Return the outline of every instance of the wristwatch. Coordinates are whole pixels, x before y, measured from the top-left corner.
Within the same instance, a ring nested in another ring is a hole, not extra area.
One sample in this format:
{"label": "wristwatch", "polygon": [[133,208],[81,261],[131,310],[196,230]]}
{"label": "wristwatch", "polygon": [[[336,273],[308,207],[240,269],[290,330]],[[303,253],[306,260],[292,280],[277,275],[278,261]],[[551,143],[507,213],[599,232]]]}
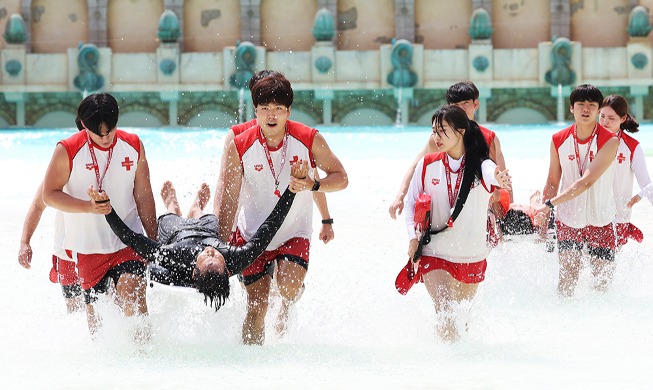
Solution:
{"label": "wristwatch", "polygon": [[320,181],[316,180],[315,180],[314,184],[311,190],[312,191],[318,191],[320,187]]}

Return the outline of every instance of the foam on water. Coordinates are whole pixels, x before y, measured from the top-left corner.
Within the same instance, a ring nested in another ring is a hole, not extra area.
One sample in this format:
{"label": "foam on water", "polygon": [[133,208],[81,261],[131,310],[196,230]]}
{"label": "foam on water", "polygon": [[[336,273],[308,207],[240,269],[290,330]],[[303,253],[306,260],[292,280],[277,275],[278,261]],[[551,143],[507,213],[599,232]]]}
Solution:
{"label": "foam on water", "polygon": [[[240,331],[246,303],[241,287],[233,280],[231,301],[217,313],[206,307],[200,294],[172,293],[156,286],[148,291],[152,340],[147,347],[136,347],[124,331],[139,324],[122,317],[107,298],[99,303],[105,324],[96,342],[90,339],[84,313],[66,315],[59,286],[48,282],[54,211],[47,209],[32,240],[34,255],[32,270],[25,270],[15,261],[24,217],[57,141],[73,131],[0,131],[0,202],[4,216],[0,222],[0,245],[6,265],[0,277],[3,295],[0,301],[0,364],[3,382],[15,387],[60,388],[172,388],[202,386],[249,388],[530,388],[641,388],[651,386],[646,378],[653,359],[653,289],[649,288],[653,267],[651,252],[653,206],[645,200],[636,205],[633,220],[647,236],[643,244],[629,243],[619,255],[614,284],[606,294],[593,292],[588,271],[583,272],[575,298],[562,301],[555,293],[558,269],[556,254],[546,253],[542,244],[516,239],[502,245],[490,253],[486,277],[472,303],[465,306],[459,322],[468,328],[457,344],[443,344],[433,336],[434,310],[425,288],[419,284],[404,297],[394,291],[394,278],[406,260],[407,238],[403,220],[392,221],[386,212],[407,167],[427,139],[429,128],[331,128],[320,129],[349,172],[350,188],[327,196],[337,238],[326,246],[314,239],[305,293],[293,312],[287,337],[278,339],[272,330],[278,302],[274,299],[268,315],[266,345],[258,348],[240,345]],[[225,131],[130,129],[140,134],[146,147],[155,192],[169,178],[178,190],[182,208],[188,207],[201,180],[215,186]],[[516,201],[526,202],[530,193],[543,185],[548,165],[549,137],[556,127],[538,126],[516,128],[496,126],[513,179]],[[653,147],[649,125],[636,135],[647,151]],[[157,196],[157,211],[164,211]]]}

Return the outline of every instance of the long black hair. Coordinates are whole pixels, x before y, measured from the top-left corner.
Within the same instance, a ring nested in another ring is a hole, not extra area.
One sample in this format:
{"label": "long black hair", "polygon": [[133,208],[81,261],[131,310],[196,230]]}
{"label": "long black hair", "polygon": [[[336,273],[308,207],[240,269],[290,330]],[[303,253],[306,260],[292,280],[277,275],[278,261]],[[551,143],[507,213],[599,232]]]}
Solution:
{"label": "long black hair", "polygon": [[482,171],[481,166],[483,161],[489,158],[489,148],[478,124],[474,120],[469,120],[464,110],[458,106],[452,105],[447,105],[437,109],[432,118],[433,129],[443,129],[443,123],[447,123],[453,130],[459,133],[463,133],[463,141],[465,152],[465,164],[461,186],[457,201],[451,217],[454,221],[462,210],[474,182],[482,179]]}

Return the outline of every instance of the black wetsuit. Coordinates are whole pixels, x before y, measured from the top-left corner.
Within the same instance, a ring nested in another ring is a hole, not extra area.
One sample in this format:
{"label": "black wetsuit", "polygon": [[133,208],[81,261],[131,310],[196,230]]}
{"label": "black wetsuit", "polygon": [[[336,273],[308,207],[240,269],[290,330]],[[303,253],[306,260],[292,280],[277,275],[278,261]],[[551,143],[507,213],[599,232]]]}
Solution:
{"label": "black wetsuit", "polygon": [[217,238],[217,218],[212,214],[208,214],[199,219],[188,219],[180,217],[175,214],[167,214],[159,217],[159,242],[153,240],[132,231],[113,210],[105,217],[111,228],[121,241],[133,249],[146,260],[156,263],[155,272],[151,274],[151,278],[162,283],[188,287],[194,287],[192,276],[198,254],[208,246],[212,246],[223,255],[229,275],[234,275],[239,273],[253,262],[267,247],[282,224],[292,205],[295,195],[287,188],[271,213],[258,229],[250,241],[242,246],[236,246],[228,244]]}

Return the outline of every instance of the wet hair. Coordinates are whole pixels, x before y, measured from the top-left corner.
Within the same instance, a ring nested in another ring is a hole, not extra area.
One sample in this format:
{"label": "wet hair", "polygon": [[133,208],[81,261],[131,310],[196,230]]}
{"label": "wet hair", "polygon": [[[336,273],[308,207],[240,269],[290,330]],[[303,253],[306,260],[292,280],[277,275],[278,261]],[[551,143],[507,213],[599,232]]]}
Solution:
{"label": "wet hair", "polygon": [[570,105],[573,106],[575,102],[583,102],[585,101],[594,102],[601,106],[603,99],[603,95],[600,90],[593,85],[589,84],[583,84],[578,86],[571,92],[570,97]]}
{"label": "wet hair", "polygon": [[458,198],[451,218],[455,220],[462,210],[474,182],[482,179],[482,172],[481,165],[484,160],[489,159],[489,148],[477,123],[473,120],[469,120],[464,110],[458,106],[452,105],[447,105],[438,109],[434,114],[432,118],[433,127],[442,129],[444,122],[448,123],[453,130],[459,133],[464,131],[463,138],[463,142],[465,150],[465,166],[462,181]]}
{"label": "wet hair", "polygon": [[95,134],[101,136],[101,125],[104,123],[109,131],[114,129],[117,124],[119,113],[118,103],[114,97],[107,93],[92,94],[83,99],[79,105],[77,111],[77,116],[75,120],[76,125],[79,130],[86,128]]}
{"label": "wet hair", "polygon": [[503,234],[510,235],[520,235],[531,234],[535,232],[534,227],[530,218],[523,210],[509,209],[502,220],[499,220],[499,224]]}
{"label": "wet hair", "polygon": [[635,133],[639,131],[639,124],[630,114],[628,108],[628,103],[625,98],[619,95],[612,94],[606,97],[602,102],[601,107],[609,107],[613,109],[617,115],[621,118],[627,116],[624,122],[619,125],[621,129],[628,132]]}
{"label": "wet hair", "polygon": [[194,278],[194,282],[197,289],[200,293],[204,294],[204,301],[208,306],[215,307],[216,312],[228,300],[230,291],[229,277],[225,269],[225,272],[218,272],[210,271],[202,273],[198,273]]}
{"label": "wet hair", "polygon": [[270,75],[257,82],[252,88],[251,94],[253,103],[255,107],[272,103],[280,104],[287,107],[291,107],[294,97],[293,91],[290,82],[282,75],[274,76]]}
{"label": "wet hair", "polygon": [[477,100],[479,97],[479,92],[476,86],[470,81],[464,81],[451,85],[446,93],[446,100],[448,104],[453,104],[468,100]]}
{"label": "wet hair", "polygon": [[270,76],[274,77],[283,76],[280,72],[273,70],[261,70],[254,74],[254,76],[250,79],[248,87],[250,91],[251,91],[256,83],[261,80],[265,78]]}

